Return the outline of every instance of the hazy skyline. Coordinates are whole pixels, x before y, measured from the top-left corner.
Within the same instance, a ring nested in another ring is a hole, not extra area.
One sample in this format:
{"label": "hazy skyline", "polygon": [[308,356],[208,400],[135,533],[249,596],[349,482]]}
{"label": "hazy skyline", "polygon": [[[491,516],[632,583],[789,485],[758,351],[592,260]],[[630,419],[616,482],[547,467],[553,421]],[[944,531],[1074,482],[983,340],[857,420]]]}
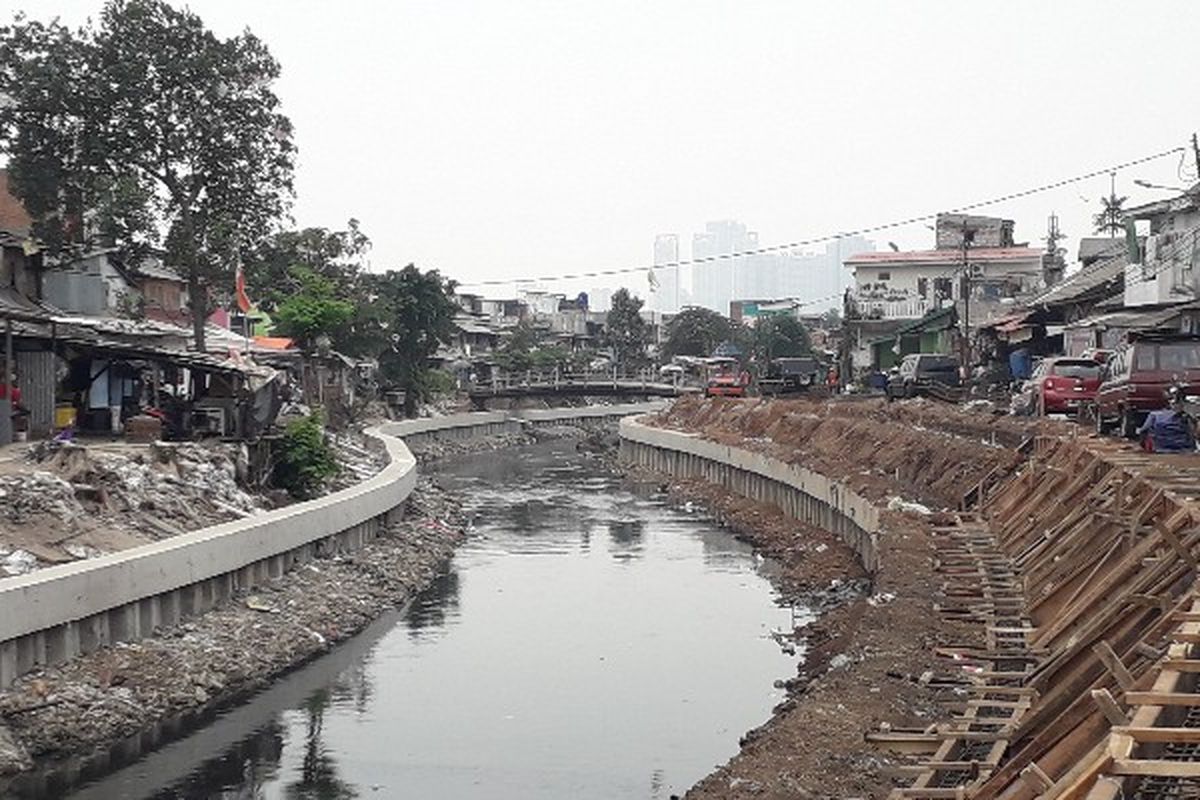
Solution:
{"label": "hazy skyline", "polygon": [[[1017,2],[979,6],[945,2],[829,4],[772,2],[355,3],[197,0],[188,4],[222,37],[248,27],[266,42],[283,67],[277,91],[297,127],[296,224],[339,228],[354,215],[374,242],[373,269],[417,263],[463,283],[649,265],[656,234],[679,233],[683,258],[690,255],[691,236],[711,220],[737,219],[757,231],[762,245],[802,240],[938,211],[1044,184],[1183,144],[1200,121],[1186,106],[1193,84],[1189,54],[1200,8],[1185,2],[1155,4],[1153,15],[1118,2]],[[1017,240],[1038,244],[1050,212],[1058,212],[1071,257],[1110,183],[1104,177],[977,212],[1015,218]],[[1133,186],[1134,177],[1178,187],[1180,158],[1173,156],[1117,175],[1117,191],[1136,203],[1165,195]],[[73,26],[101,9],[100,0],[18,0],[17,7],[39,19],[58,15]],[[932,247],[932,232],[920,224],[867,237],[912,248]],[[645,273],[634,273],[622,282],[645,293]],[[545,287],[573,292],[579,282]],[[1183,166],[1194,176],[1190,153]]]}

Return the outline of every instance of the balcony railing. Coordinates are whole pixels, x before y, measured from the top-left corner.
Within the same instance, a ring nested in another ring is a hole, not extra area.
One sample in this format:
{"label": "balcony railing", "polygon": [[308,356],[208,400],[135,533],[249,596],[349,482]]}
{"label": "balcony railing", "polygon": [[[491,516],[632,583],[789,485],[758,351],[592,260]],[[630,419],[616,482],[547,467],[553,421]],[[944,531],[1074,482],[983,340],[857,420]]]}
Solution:
{"label": "balcony railing", "polygon": [[848,318],[857,319],[919,319],[938,307],[935,302],[924,298],[914,298],[893,300],[883,299],[871,299],[848,297],[846,313]]}

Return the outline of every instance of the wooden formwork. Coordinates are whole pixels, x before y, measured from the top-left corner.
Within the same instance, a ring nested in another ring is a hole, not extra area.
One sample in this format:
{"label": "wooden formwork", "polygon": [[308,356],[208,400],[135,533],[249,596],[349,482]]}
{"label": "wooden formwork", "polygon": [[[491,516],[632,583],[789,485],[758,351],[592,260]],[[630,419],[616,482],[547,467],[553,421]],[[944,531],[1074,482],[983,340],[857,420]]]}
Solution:
{"label": "wooden formwork", "polygon": [[[1200,776],[1195,765],[1164,767],[1158,759],[1141,755],[1146,746],[1161,749],[1163,733],[1144,733],[1154,701],[1188,709],[1186,693],[1196,699],[1196,724],[1200,726],[1200,694],[1194,694],[1195,674],[1180,671],[1194,663],[1181,649],[1200,642],[1200,621],[1193,630],[1179,628],[1200,619],[1200,608],[1193,608],[1200,542],[1200,457],[1144,454],[1116,441],[1040,439],[1033,444],[1031,459],[1019,473],[986,491],[978,491],[980,520],[964,517],[953,530],[944,530],[938,565],[948,576],[943,613],[975,619],[990,627],[988,676],[1003,676],[1003,686],[988,688],[992,699],[999,687],[1021,699],[998,725],[997,747],[960,774],[957,785],[937,776],[937,756],[912,786],[897,790],[893,797],[938,798],[1128,797],[1129,781]],[[995,577],[1008,573],[1013,588],[973,598],[969,584],[989,568]],[[1022,669],[995,667],[1004,652],[1018,654]],[[1189,728],[1180,736],[1200,753],[1200,734]],[[968,714],[953,729],[969,732]]]}

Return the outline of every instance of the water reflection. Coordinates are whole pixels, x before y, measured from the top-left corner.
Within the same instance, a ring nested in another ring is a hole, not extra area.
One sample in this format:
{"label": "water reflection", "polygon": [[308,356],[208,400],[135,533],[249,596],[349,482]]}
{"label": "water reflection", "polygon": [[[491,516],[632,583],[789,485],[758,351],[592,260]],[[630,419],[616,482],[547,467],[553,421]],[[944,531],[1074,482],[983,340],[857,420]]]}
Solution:
{"label": "water reflection", "polygon": [[404,618],[405,624],[413,638],[421,638],[426,629],[440,629],[445,627],[448,617],[458,616],[461,578],[457,570],[450,570],[438,576],[431,585],[410,606]]}
{"label": "water reflection", "polygon": [[664,798],[680,793],[736,751],[739,734],[765,720],[781,695],[773,680],[795,674],[795,665],[764,634],[789,623],[789,610],[778,608],[750,550],[704,520],[640,498],[588,462],[574,463],[569,442],[460,463],[444,471],[439,481],[469,490],[477,530],[444,574],[406,610],[399,625],[362,645],[352,643],[277,683],[261,697],[183,742],[78,793],[78,800],[106,797],[202,800],[233,798],[316,800],[368,797],[543,798]]}
{"label": "water reflection", "polygon": [[249,800],[261,797],[263,788],[277,778],[279,765],[284,747],[284,735],[282,727],[277,720],[272,720],[266,726],[240,741],[219,757],[206,761],[178,784],[154,793],[150,800],[198,800],[212,797],[212,787],[224,787],[219,796],[228,800]]}
{"label": "water reflection", "polygon": [[328,752],[323,739],[323,728],[326,710],[330,704],[331,694],[329,690],[322,690],[312,694],[305,703],[306,729],[304,740],[304,751],[299,778],[284,785],[284,796],[290,800],[351,800],[358,797],[358,791],[339,777],[336,759]]}

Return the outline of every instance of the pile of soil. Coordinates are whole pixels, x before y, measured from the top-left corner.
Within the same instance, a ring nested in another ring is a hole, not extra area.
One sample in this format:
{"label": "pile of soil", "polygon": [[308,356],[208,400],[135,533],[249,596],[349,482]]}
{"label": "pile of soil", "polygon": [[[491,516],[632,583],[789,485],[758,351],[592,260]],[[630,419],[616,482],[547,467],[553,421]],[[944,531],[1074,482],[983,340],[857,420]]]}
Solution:
{"label": "pile of soil", "polygon": [[651,424],[699,433],[715,441],[767,454],[781,460],[801,465],[849,484],[862,494],[877,501],[897,496],[936,507],[955,508],[964,493],[994,469],[1009,470],[1022,459],[1016,449],[1026,438],[1039,434],[1064,436],[1080,428],[1064,421],[1000,416],[919,398],[890,403],[877,399],[737,399],[685,397],[662,412],[648,418]]}

